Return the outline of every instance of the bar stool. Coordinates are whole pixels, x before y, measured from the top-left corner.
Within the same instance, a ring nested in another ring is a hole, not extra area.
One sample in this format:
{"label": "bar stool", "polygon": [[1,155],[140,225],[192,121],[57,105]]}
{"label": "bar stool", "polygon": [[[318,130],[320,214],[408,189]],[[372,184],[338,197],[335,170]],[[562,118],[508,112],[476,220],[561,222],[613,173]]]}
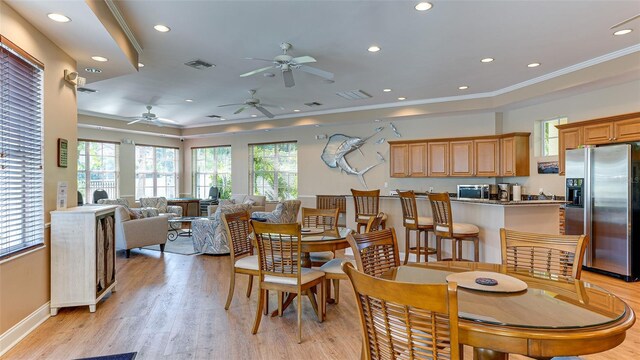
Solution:
{"label": "bar stool", "polygon": [[452,260],[468,260],[462,258],[462,241],[473,241],[474,249],[474,261],[479,262],[479,229],[476,225],[464,223],[453,223],[450,199],[448,193],[430,194],[428,196],[431,203],[438,252],[437,253],[437,261],[442,260],[442,252],[441,239],[452,239]]}
{"label": "bar stool", "polygon": [[[437,250],[439,242],[436,242],[436,248],[432,248],[428,246],[429,232],[433,232],[433,218],[418,216],[417,205],[414,191],[403,191],[397,190],[401,202],[403,215],[403,224],[405,228],[405,251],[404,264],[407,264],[410,253],[416,254],[416,262],[420,262],[420,256],[424,254],[424,261],[428,263],[428,256],[432,254],[438,254]],[[410,236],[412,231],[416,232],[416,245],[412,247],[410,245],[411,241]],[[425,234],[423,246],[421,243],[423,233]]]}
{"label": "bar stool", "polygon": [[[380,190],[357,190],[351,189],[351,190],[354,199],[355,209],[356,232],[361,233],[361,228],[366,228],[368,222],[371,217],[376,216],[379,212],[379,202]],[[385,213],[381,223],[382,228],[385,229],[387,217]]]}

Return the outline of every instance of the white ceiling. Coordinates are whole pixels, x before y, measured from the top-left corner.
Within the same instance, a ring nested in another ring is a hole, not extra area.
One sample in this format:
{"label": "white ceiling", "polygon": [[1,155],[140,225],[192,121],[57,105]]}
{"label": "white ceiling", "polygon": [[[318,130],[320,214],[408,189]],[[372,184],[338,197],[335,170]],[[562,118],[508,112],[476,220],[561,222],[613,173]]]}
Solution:
{"label": "white ceiling", "polygon": [[[337,111],[361,107],[397,105],[401,96],[412,102],[473,98],[520,84],[610,54],[640,51],[640,18],[622,27],[635,30],[626,36],[613,36],[611,26],[640,13],[640,1],[432,1],[434,7],[425,13],[414,10],[416,1],[116,1],[117,5],[143,50],[139,60],[146,65],[137,72],[111,62],[103,64],[88,59],[92,55],[101,55],[116,60],[119,56],[96,19],[86,14],[87,5],[80,1],[25,1],[9,0],[9,4],[77,60],[81,75],[89,79],[87,86],[100,92],[78,95],[79,111],[125,117],[137,116],[148,103],[154,105],[153,112],[187,127],[265,120],[255,108],[233,116],[234,107],[218,108],[223,104],[243,102],[248,96],[247,89],[258,89],[257,97],[266,103],[282,105],[285,109],[268,109],[279,117],[290,117],[296,108],[304,112]],[[240,74],[269,65],[262,62],[242,59],[246,57],[272,58],[280,53],[279,44],[284,41],[293,43],[292,56],[310,55],[319,61],[312,66],[335,73],[335,83],[325,83],[321,78],[294,70],[296,86],[285,89],[281,73],[269,79],[260,74],[240,79]],[[371,99],[350,101],[337,96],[336,92],[360,89],[372,95]],[[192,59],[203,59],[217,66],[207,70],[195,70],[182,64]],[[74,21],[58,25],[45,17],[48,12],[63,12]],[[100,79],[80,70],[89,65],[105,68]],[[160,22],[172,28],[168,33],[157,32],[152,27]],[[366,48],[374,44],[382,47],[379,53],[369,53]],[[313,100],[323,105],[311,108],[303,104]],[[484,57],[496,58],[494,62],[486,64],[479,62]],[[212,114],[223,116],[227,121],[206,118]],[[531,62],[541,62],[537,68],[526,67]],[[470,86],[468,90],[457,90],[460,85]],[[385,94],[384,87],[394,90]]]}

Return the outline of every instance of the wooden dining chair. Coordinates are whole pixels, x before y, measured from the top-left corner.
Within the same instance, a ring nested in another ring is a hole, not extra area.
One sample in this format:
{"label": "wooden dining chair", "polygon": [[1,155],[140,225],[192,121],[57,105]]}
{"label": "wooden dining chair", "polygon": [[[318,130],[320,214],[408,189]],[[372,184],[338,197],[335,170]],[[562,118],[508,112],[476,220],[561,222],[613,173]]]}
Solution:
{"label": "wooden dining chair", "polygon": [[[407,264],[409,257],[411,253],[416,255],[416,262],[420,263],[420,257],[424,255],[424,261],[428,262],[428,255],[437,255],[437,247],[429,247],[429,232],[433,232],[434,228],[433,223],[433,219],[430,217],[419,216],[417,206],[416,197],[414,191],[403,191],[397,190],[401,203],[403,215],[403,224],[405,228],[405,253],[404,264]],[[415,241],[415,246],[411,246],[411,232],[415,232],[416,236]]]}
{"label": "wooden dining chair", "polygon": [[580,279],[584,254],[589,238],[585,235],[562,235],[530,233],[501,228],[500,232],[501,240],[502,264],[509,268],[534,272],[538,271],[567,278]]}
{"label": "wooden dining chair", "polygon": [[302,295],[307,294],[314,305],[314,296],[309,290],[315,286],[319,287],[319,296],[322,301],[318,302],[316,313],[320,322],[324,321],[325,290],[324,286],[325,275],[322,271],[301,267],[301,227],[299,223],[287,224],[264,223],[250,220],[258,248],[260,294],[252,334],[256,334],[260,324],[263,308],[268,314],[268,290],[278,291],[278,313],[282,316],[282,293],[293,293],[297,295],[298,344],[301,342]]}
{"label": "wooden dining chair", "polygon": [[360,318],[363,347],[362,359],[460,359],[460,350],[458,332],[458,307],[456,283],[442,284],[426,284],[406,283],[386,280],[374,277],[358,271],[348,262],[344,267],[344,271],[351,281],[357,301]]}
{"label": "wooden dining chair", "polygon": [[385,218],[386,220],[386,215],[384,212],[380,212],[375,216],[370,218],[365,229],[365,233],[368,233],[374,231],[379,231],[382,227],[382,223]]}
{"label": "wooden dining chair", "polygon": [[245,274],[249,276],[246,296],[249,297],[252,289],[253,277],[259,275],[259,265],[258,256],[253,254],[253,247],[249,236],[251,232],[249,223],[250,215],[247,211],[231,213],[222,215],[222,219],[229,242],[229,246],[231,261],[231,266],[229,290],[225,306],[225,310],[229,309],[234,294],[236,274]]}
{"label": "wooden dining chair", "polygon": [[473,261],[479,262],[479,228],[473,224],[453,222],[450,199],[448,193],[433,193],[428,195],[431,204],[434,226],[434,230],[436,237],[437,260],[442,261],[442,246],[441,241],[444,239],[452,240],[452,256],[451,260],[468,260],[462,258],[463,241],[469,241],[473,243],[474,251]]}
{"label": "wooden dining chair", "polygon": [[[302,208],[302,228],[318,228],[322,229],[327,233],[337,236],[338,232],[337,222],[338,222],[339,208],[331,209]],[[331,251],[323,251],[321,252],[310,252],[310,258],[313,266],[320,266],[335,258],[335,253]]]}
{"label": "wooden dining chair", "polygon": [[[379,212],[379,202],[380,190],[359,190],[351,189],[354,201],[355,213],[356,230],[359,234],[363,228],[365,228],[371,217],[376,216]],[[381,224],[382,228],[385,228],[387,217],[385,215]]]}
{"label": "wooden dining chair", "polygon": [[378,277],[393,268],[400,266],[396,235],[394,228],[379,230],[363,234],[348,234],[347,239],[354,254],[357,269],[368,275]]}

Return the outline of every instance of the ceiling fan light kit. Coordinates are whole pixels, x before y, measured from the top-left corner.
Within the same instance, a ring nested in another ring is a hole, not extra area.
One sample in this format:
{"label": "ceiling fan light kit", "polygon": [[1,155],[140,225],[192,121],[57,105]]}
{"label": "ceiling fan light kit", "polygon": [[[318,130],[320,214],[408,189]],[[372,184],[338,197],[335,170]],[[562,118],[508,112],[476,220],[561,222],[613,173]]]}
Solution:
{"label": "ceiling fan light kit", "polygon": [[127,125],[130,125],[141,122],[147,122],[156,126],[161,127],[166,124],[171,124],[175,123],[175,121],[168,119],[163,118],[159,118],[155,113],[151,113],[152,105],[146,105],[147,112],[141,114],[141,116],[135,117],[133,118],[134,120],[127,123]]}
{"label": "ceiling fan light kit", "polygon": [[[269,118],[273,118],[276,116],[268,111],[265,107],[279,108],[282,109],[284,108],[278,105],[267,104],[261,103],[260,99],[255,98],[256,90],[252,89],[248,91],[251,97],[251,98],[245,100],[244,103],[239,103],[219,105],[219,107],[236,106],[241,106],[233,114],[238,114],[250,108],[254,108]],[[251,116],[255,118],[254,114]]]}
{"label": "ceiling fan light kit", "polygon": [[287,53],[293,46],[289,43],[284,42],[280,44],[283,54],[275,56],[273,60],[258,58],[244,58],[250,60],[256,60],[274,63],[272,65],[254,70],[240,75],[240,77],[245,77],[257,74],[274,68],[280,70],[282,73],[285,87],[291,87],[295,86],[295,81],[293,75],[293,70],[300,70],[313,75],[321,77],[333,82],[334,74],[305,64],[318,62],[315,58],[308,56],[292,57]]}

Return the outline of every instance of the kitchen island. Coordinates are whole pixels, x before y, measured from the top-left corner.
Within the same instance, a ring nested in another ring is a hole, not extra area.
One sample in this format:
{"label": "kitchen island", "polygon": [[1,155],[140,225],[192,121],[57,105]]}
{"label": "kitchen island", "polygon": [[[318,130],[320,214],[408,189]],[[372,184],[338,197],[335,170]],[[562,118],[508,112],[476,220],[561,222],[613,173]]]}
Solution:
{"label": "kitchen island", "polygon": [[[541,233],[559,234],[559,208],[567,202],[558,200],[500,201],[495,200],[461,199],[451,198],[451,204],[454,222],[470,223],[478,226],[480,230],[480,262],[501,263],[500,238],[499,231],[502,227],[516,230]],[[404,254],[405,240],[405,233],[403,222],[401,204],[398,196],[380,196],[380,210],[388,216],[387,227],[395,227],[400,252]],[[346,219],[348,227],[355,229],[355,209],[352,196],[348,195],[346,203]],[[427,196],[417,195],[418,215],[431,217],[431,208]],[[451,256],[451,241],[443,241],[443,257]],[[473,250],[465,241],[463,252],[464,258],[471,259]],[[435,238],[431,234],[430,244],[435,247]],[[435,260],[435,255],[429,258]]]}

